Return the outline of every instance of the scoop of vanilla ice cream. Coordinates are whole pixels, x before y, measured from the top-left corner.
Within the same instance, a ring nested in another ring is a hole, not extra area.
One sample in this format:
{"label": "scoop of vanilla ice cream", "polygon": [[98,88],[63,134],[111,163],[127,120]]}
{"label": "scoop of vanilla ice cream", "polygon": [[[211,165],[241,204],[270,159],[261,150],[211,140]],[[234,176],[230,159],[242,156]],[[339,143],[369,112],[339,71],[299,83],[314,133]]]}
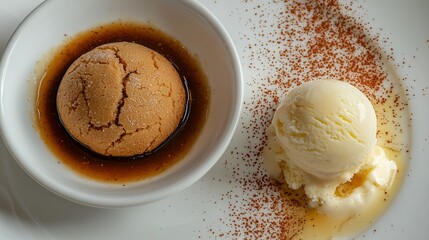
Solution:
{"label": "scoop of vanilla ice cream", "polygon": [[336,80],[316,80],[301,85],[290,91],[275,113],[272,124],[274,127],[276,136],[291,163],[314,177],[325,180],[341,178],[345,179],[349,178],[363,165],[367,155],[371,152],[376,143],[376,116],[373,106],[364,94],[353,86],[345,82]]}
{"label": "scoop of vanilla ice cream", "polygon": [[[336,80],[317,80],[312,82],[302,84],[289,92],[274,114],[272,123],[267,130],[267,146],[263,151],[264,166],[269,174],[281,182],[287,184],[289,188],[296,189],[303,187],[311,207],[318,207],[323,212],[332,215],[347,217],[357,213],[364,206],[383,194],[385,189],[389,188],[396,174],[396,163],[387,158],[382,148],[376,145],[376,115],[371,103],[362,92],[348,83]],[[359,180],[357,185],[354,177]]]}

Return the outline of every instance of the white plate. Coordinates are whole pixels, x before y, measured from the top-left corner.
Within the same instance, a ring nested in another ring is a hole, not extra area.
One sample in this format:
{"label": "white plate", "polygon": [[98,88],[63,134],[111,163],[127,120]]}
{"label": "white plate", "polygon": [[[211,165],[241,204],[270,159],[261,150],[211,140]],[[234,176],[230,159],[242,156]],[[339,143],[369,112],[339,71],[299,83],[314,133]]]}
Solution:
{"label": "white plate", "polygon": [[[199,181],[185,191],[152,204],[137,207],[110,210],[85,207],[68,201],[54,195],[40,186],[24,173],[8,153],[3,144],[0,145],[0,239],[119,239],[125,237],[129,239],[204,239],[230,239],[226,236],[220,237],[218,232],[231,230],[232,226],[228,225],[228,216],[231,210],[230,205],[231,200],[222,198],[228,194],[243,194],[240,184],[234,181],[234,172],[239,160],[235,152],[245,152],[244,143],[252,134],[247,132],[246,127],[250,121],[249,110],[244,109],[241,121],[229,149],[219,162]],[[427,233],[429,210],[426,205],[429,200],[429,191],[426,190],[429,176],[426,172],[429,167],[428,155],[429,147],[429,128],[427,122],[429,111],[427,105],[429,101],[429,29],[426,25],[429,21],[429,1],[422,0],[406,1],[394,0],[362,2],[362,11],[376,31],[382,28],[381,35],[389,37],[391,44],[382,47],[394,49],[396,59],[399,63],[406,62],[406,67],[400,67],[396,70],[399,76],[409,78],[404,83],[410,94],[410,108],[413,113],[411,159],[405,180],[392,205],[382,217],[364,233],[360,233],[355,239],[427,239]],[[248,40],[244,35],[252,35],[251,24],[247,23],[258,10],[257,1],[246,3],[234,0],[201,0],[205,5],[223,22],[241,53],[245,79],[249,79],[246,85],[245,101],[250,101],[256,89],[251,80],[256,72],[248,67],[250,62],[248,47],[254,40]],[[0,51],[2,51],[12,31],[26,15],[41,1],[9,0],[0,0]],[[241,172],[253,172],[252,167],[242,166]]]}

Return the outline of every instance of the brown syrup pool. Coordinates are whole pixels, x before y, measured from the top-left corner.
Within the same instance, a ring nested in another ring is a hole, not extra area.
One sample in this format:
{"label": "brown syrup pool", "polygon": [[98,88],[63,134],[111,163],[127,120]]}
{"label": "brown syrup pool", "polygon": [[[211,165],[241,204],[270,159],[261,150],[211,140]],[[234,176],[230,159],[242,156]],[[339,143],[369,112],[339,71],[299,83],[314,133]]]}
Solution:
{"label": "brown syrup pool", "polygon": [[[210,90],[208,81],[199,64],[195,59],[180,43],[163,32],[147,25],[119,21],[94,28],[79,34],[69,40],[57,50],[47,66],[46,71],[40,81],[37,91],[35,125],[41,137],[49,148],[57,157],[59,163],[64,164],[83,176],[100,181],[121,184],[142,180],[161,173],[179,161],[189,153],[205,123],[210,99]],[[125,41],[138,43],[156,51],[171,61],[176,67],[182,78],[187,81],[189,92],[191,96],[189,118],[183,126],[170,141],[157,151],[149,156],[128,158],[108,157],[101,156],[92,152],[74,140],[68,133],[61,123],[59,119],[56,107],[56,98],[57,90],[63,75],[71,64],[81,55],[102,44],[120,41]]]}

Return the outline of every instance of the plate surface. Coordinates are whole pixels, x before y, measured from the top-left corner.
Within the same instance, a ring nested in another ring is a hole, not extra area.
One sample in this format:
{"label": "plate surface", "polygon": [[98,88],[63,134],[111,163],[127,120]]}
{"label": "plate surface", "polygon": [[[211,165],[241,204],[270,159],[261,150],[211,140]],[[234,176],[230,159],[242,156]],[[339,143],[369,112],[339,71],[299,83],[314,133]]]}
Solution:
{"label": "plate surface", "polygon": [[[246,236],[220,235],[221,232],[234,232],[234,225],[229,216],[234,210],[234,206],[245,202],[235,202],[235,199],[246,199],[242,186],[237,180],[237,171],[249,175],[256,171],[253,166],[240,163],[242,157],[236,154],[249,152],[247,143],[253,135],[248,127],[252,120],[249,108],[244,108],[241,121],[228,150],[215,166],[199,181],[183,192],[157,202],[147,205],[122,209],[98,209],[79,205],[68,201],[54,195],[35,182],[17,165],[1,142],[0,146],[0,239],[118,239],[126,235],[128,239],[211,239],[241,239]],[[410,108],[412,115],[411,129],[412,133],[411,158],[405,179],[396,197],[386,213],[363,233],[358,234],[354,239],[423,239],[427,237],[427,218],[429,210],[426,205],[429,200],[429,192],[425,190],[429,177],[425,170],[429,168],[428,154],[429,148],[429,127],[427,123],[429,112],[427,105],[429,101],[429,29],[426,25],[429,21],[429,2],[424,0],[403,1],[397,0],[363,1],[357,8],[357,17],[363,17],[373,28],[374,33],[390,39],[387,43],[381,47],[388,50],[393,49],[395,71],[402,78],[407,78],[403,83],[408,92]],[[260,5],[257,1],[213,0],[201,0],[223,23],[231,35],[242,58],[245,83],[245,102],[251,102],[258,90],[252,79],[271,74],[270,69],[258,70],[248,67],[259,62],[253,57],[248,47],[256,42],[252,21],[259,21],[260,8],[266,8],[266,18],[269,23],[276,23],[276,19],[269,13],[270,4]],[[31,10],[39,4],[40,0],[26,1],[0,0],[0,52],[2,52],[13,30]]]}

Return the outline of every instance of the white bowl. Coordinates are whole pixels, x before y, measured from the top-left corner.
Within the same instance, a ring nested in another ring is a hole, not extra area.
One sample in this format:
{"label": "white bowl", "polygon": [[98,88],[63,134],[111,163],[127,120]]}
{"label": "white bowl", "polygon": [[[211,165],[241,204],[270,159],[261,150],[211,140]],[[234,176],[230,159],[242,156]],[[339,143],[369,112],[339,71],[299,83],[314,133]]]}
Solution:
{"label": "white bowl", "polygon": [[[241,108],[243,87],[242,80],[242,73],[238,55],[231,39],[219,21],[204,7],[196,1],[158,0],[126,0],[122,1],[112,0],[58,1],[48,0],[35,9],[22,23],[9,41],[0,65],[0,109],[0,126],[4,140],[9,150],[21,167],[40,184],[58,195],[82,204],[101,207],[120,207],[148,203],[184,189],[202,177],[216,162],[227,148],[237,124]],[[188,48],[191,53],[197,54],[203,69],[208,77],[211,88],[211,102],[206,123],[189,155],[162,174],[147,180],[127,185],[126,187],[97,182],[83,178],[62,164],[57,164],[58,160],[38,135],[33,123],[34,100],[29,98],[29,85],[38,59],[63,42],[65,33],[70,36],[101,24],[114,21],[119,19],[145,23],[148,22],[177,39]]]}

